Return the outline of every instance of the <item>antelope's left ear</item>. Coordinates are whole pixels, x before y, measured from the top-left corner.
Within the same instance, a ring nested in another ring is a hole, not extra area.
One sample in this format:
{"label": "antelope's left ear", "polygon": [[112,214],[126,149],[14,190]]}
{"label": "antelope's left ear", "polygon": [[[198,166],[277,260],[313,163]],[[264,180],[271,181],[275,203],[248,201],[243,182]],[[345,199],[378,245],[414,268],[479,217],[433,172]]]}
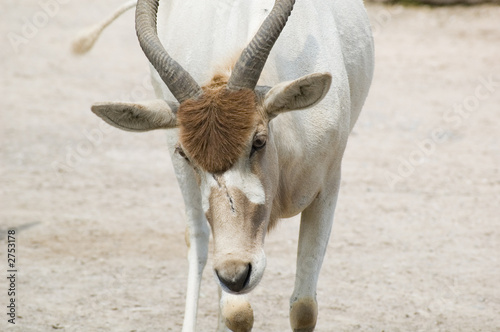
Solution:
{"label": "antelope's left ear", "polygon": [[275,86],[268,91],[264,98],[264,108],[271,118],[273,118],[283,112],[304,109],[313,106],[321,101],[327,93],[331,85],[332,77],[330,73],[316,73],[304,76],[296,80],[287,82],[283,82]]}

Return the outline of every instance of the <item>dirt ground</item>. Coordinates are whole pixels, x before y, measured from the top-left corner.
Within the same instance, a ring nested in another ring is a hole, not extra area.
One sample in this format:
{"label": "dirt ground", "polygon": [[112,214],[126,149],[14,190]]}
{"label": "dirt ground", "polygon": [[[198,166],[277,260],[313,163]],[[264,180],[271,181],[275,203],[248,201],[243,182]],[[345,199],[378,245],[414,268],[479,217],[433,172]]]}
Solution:
{"label": "dirt ground", "polygon": [[[37,331],[180,331],[183,317],[187,264],[184,237],[184,207],[161,131],[134,135],[106,126],[88,110],[94,101],[147,99],[154,96],[148,80],[148,65],[138,45],[133,27],[133,12],[129,12],[108,29],[88,56],[76,57],[69,52],[70,41],[80,29],[101,19],[122,1],[60,1],[46,14],[38,0],[0,1],[0,81],[1,174],[0,181],[0,244],[2,276],[7,273],[6,229],[17,228],[16,326],[7,323],[7,278],[0,278],[0,330]],[[342,186],[331,240],[317,290],[320,309],[316,331],[500,331],[500,133],[500,7],[489,6],[444,8],[388,7],[370,4],[368,8],[373,24],[376,46],[376,70],[371,92],[349,142],[344,161]],[[298,217],[283,221],[265,240],[268,263],[264,279],[250,297],[255,313],[255,331],[289,331],[288,302],[293,286],[298,228]],[[198,322],[199,331],[214,331],[217,323],[217,290],[209,264],[204,275]]]}

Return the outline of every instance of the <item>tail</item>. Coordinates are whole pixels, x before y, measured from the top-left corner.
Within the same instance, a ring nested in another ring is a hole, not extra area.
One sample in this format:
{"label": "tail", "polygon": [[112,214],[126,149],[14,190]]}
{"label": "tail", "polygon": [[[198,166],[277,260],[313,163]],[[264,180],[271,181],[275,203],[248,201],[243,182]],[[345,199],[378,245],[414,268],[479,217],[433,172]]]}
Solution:
{"label": "tail", "polygon": [[97,40],[104,29],[108,26],[116,19],[124,13],[130,9],[136,6],[137,0],[130,0],[123,4],[114,12],[108,17],[104,20],[96,24],[81,31],[77,37],[72,44],[72,49],[73,53],[78,54],[83,54],[88,52],[93,46]]}

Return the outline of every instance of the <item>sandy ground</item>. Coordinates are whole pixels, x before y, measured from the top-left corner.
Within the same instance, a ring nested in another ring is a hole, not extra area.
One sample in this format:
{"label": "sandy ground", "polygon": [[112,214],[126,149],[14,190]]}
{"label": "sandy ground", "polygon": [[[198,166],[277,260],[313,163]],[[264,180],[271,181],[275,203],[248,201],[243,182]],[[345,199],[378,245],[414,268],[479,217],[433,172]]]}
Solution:
{"label": "sandy ground", "polygon": [[[80,28],[98,21],[122,1],[61,1],[49,19],[37,0],[0,1],[1,130],[0,225],[1,276],[7,273],[6,229],[17,227],[17,325],[7,324],[7,278],[0,278],[0,330],[39,331],[180,331],[182,322],[187,271],[183,207],[162,132],[131,134],[103,125],[88,109],[94,101],[147,99],[154,96],[148,82],[148,66],[135,38],[132,11],[109,28],[91,53],[81,58],[70,55],[69,43]],[[500,204],[500,132],[500,7],[489,6],[441,9],[368,6],[376,39],[376,71],[370,95],[349,143],[344,160],[342,187],[331,240],[317,291],[320,309],[317,331],[500,331]],[[266,240],[268,265],[264,279],[250,298],[255,311],[255,331],[288,331],[288,301],[293,285],[299,219],[284,220]],[[217,319],[217,291],[210,268],[206,268],[200,302],[199,331],[214,331]],[[40,28],[28,29],[34,21]]]}

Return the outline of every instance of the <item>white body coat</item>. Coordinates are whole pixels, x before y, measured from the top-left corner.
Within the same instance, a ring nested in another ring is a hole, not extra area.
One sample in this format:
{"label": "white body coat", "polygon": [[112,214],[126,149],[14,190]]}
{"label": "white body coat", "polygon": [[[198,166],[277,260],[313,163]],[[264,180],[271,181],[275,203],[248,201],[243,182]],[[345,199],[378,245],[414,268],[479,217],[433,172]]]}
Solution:
{"label": "white body coat", "polygon": [[[318,72],[330,72],[332,76],[332,85],[329,92],[322,102],[311,109],[286,113],[279,116],[270,123],[271,130],[278,152],[282,181],[286,181],[287,197],[282,197],[283,213],[280,217],[291,217],[305,210],[321,192],[327,206],[311,210],[310,214],[322,213],[317,225],[311,224],[310,236],[305,228],[303,215],[295,291],[291,299],[291,306],[297,299],[315,297],[316,283],[331,227],[340,178],[340,166],[348,136],[358,117],[371,84],[374,63],[373,44],[369,22],[362,2],[358,0],[337,0],[333,1],[297,0],[291,16],[271,52],[259,81],[259,85],[273,86],[281,82],[293,80],[308,74]],[[274,0],[198,1],[173,0],[161,2],[158,15],[158,33],[161,41],[170,54],[202,85],[208,82],[216,71],[226,68],[249,42],[273,6]],[[197,300],[202,271],[206,263],[209,228],[204,216],[201,196],[192,170],[173,153],[178,140],[178,130],[167,130],[168,140],[177,176],[186,202],[190,243],[189,259],[190,267],[186,308],[183,331],[194,331],[195,327]],[[173,100],[173,96],[152,67],[154,85],[157,96],[166,100]],[[311,273],[300,269],[301,264],[311,264],[310,259],[317,268],[313,279],[306,282],[301,274]],[[307,241],[315,241],[318,233],[322,238],[318,247],[307,245]],[[226,305],[233,295],[224,293],[220,306]],[[218,329],[224,330],[223,318]]]}

